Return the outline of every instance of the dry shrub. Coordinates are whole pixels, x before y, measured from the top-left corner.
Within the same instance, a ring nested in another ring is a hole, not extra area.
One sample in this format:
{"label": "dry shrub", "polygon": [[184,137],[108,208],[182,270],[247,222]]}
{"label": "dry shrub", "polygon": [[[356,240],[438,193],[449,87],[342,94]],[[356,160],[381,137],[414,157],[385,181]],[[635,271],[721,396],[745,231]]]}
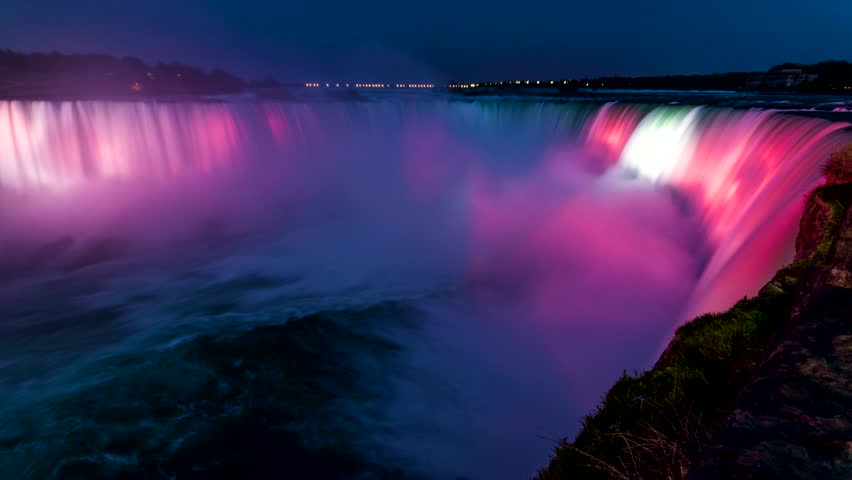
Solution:
{"label": "dry shrub", "polygon": [[704,424],[702,415],[690,409],[679,409],[673,404],[652,406],[669,418],[669,424],[661,427],[645,424],[638,434],[622,432],[609,434],[623,445],[617,461],[606,461],[580,449],[564,441],[560,447],[571,449],[589,462],[585,466],[598,470],[610,479],[627,480],[685,480],[692,461],[697,459],[710,442],[711,434]]}

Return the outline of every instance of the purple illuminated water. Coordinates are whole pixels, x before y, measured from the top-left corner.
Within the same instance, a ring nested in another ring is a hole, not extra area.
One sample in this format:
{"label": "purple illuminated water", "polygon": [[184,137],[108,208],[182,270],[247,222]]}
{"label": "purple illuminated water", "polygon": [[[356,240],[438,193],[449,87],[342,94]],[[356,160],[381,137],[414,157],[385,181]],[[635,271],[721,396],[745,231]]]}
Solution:
{"label": "purple illuminated water", "polygon": [[[388,100],[366,102],[240,103],[0,102],[0,398],[0,470],[5,478],[62,477],[82,464],[103,477],[159,471],[172,475],[221,467],[184,453],[216,421],[258,422],[257,431],[291,431],[303,448],[349,450],[368,462],[351,467],[391,477],[385,467],[431,478],[515,478],[529,476],[546,463],[555,438],[570,435],[621,371],[649,367],[677,324],[696,314],[724,308],[756,290],[792,255],[792,243],[807,191],[821,182],[820,167],[829,152],[852,138],[847,124],[768,111],[689,107],[571,104],[512,101]],[[334,316],[346,329],[331,338],[307,330],[268,350],[242,343],[260,329],[316,313]],[[316,387],[328,394],[321,403],[311,393]],[[261,370],[255,362],[284,359]],[[128,447],[125,436],[148,439]],[[256,378],[276,378],[261,387]],[[274,395],[275,409],[263,403]]]}

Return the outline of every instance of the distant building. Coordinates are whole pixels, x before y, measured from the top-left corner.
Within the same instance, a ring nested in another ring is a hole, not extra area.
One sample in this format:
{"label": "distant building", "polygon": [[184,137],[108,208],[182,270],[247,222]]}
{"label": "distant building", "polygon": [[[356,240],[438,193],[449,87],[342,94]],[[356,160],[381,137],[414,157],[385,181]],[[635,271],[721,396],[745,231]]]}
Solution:
{"label": "distant building", "polygon": [[814,81],[818,78],[818,74],[805,72],[800,68],[782,68],[784,69],[773,70],[765,74],[752,78],[746,82],[746,86],[750,88],[775,89],[790,89],[798,86],[804,82]]}

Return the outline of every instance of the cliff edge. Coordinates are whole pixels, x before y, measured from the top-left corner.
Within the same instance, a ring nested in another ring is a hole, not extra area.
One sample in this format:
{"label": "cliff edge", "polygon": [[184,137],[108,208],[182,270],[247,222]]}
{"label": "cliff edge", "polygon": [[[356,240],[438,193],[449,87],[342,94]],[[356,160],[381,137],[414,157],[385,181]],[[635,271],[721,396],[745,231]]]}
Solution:
{"label": "cliff edge", "polygon": [[[782,332],[776,345],[738,397],[734,409],[704,455],[687,477],[692,480],[727,479],[852,479],[852,272],[852,184],[848,176],[837,176],[827,172],[828,184],[815,190],[808,200],[796,244],[796,262],[805,266],[795,300],[789,327]],[[848,151],[844,161],[852,160]]]}
{"label": "cliff edge", "polygon": [[741,300],[727,312],[704,315],[682,325],[651,371],[624,375],[607,393],[598,409],[584,419],[582,428],[573,442],[561,440],[549,465],[539,473],[539,479],[665,479],[678,480],[808,478],[852,478],[852,207],[852,145],[833,155],[825,167],[826,183],[810,194],[800,225],[794,262],[778,272],[756,297]]}

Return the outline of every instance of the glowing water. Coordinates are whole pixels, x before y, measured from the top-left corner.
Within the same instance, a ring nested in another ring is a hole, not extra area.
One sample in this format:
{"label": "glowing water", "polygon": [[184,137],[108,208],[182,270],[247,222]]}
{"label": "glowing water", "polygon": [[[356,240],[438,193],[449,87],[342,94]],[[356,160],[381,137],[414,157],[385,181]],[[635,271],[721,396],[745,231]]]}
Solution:
{"label": "glowing water", "polygon": [[[353,312],[390,300],[418,310],[418,329],[396,317],[378,326],[353,313],[357,337],[400,346],[399,358],[377,360],[362,351],[353,369],[367,391],[333,391],[336,404],[316,413],[299,397],[284,405],[303,416],[287,425],[308,445],[339,447],[337,435],[352,431],[368,453],[386,445],[389,459],[435,478],[527,476],[546,461],[552,445],[545,439],[568,435],[622,370],[647,366],[676,323],[696,313],[723,308],[757,288],[792,255],[792,242],[806,192],[820,181],[820,167],[828,152],[852,138],[847,125],[759,110],[525,102],[408,101],[389,99],[377,102],[251,103],[0,102],[0,390],[9,405],[0,416],[0,475],[19,471],[26,458],[46,459],[27,464],[32,479],[46,476],[69,458],[92,459],[119,472],[148,458],[158,470],[178,466],[157,457],[218,418],[205,409],[211,397],[252,384],[191,387],[220,364],[200,365],[195,337],[232,338],[236,332],[315,312]],[[112,435],[122,438],[129,429],[153,443],[148,456],[113,448]],[[111,407],[81,400],[93,397],[106,404],[113,397],[134,405],[120,426],[106,420]],[[133,403],[146,398],[178,402],[179,412],[162,417]],[[238,358],[227,366],[240,380],[257,375]],[[225,417],[252,407],[238,402],[216,412]],[[319,369],[308,387],[328,380]],[[77,438],[88,427],[95,433],[84,441]],[[156,396],[149,393],[137,385],[156,385]]]}
{"label": "glowing water", "polygon": [[[830,153],[852,138],[847,123],[795,117],[784,113],[762,110],[734,110],[699,107],[657,107],[643,117],[632,131],[619,157],[620,165],[653,182],[672,186],[689,195],[702,218],[713,246],[713,253],[697,287],[694,303],[685,313],[684,319],[711,310],[724,309],[740,296],[754,293],[754,289],[791,254],[791,243],[806,193],[821,181],[821,166]],[[713,284],[729,263],[747,246],[758,251],[765,259],[750,266],[749,280],[727,278],[727,282],[736,282],[725,291],[711,294],[707,289],[724,287]],[[591,131],[624,131],[623,116],[613,117],[605,107],[592,122]],[[759,234],[773,231],[774,238],[764,239],[761,245],[747,245]],[[594,140],[607,135],[598,133]]]}
{"label": "glowing water", "polygon": [[[253,161],[280,164],[315,163],[332,155],[326,143],[342,143],[354,133],[403,135],[403,145],[426,153],[406,152],[409,186],[419,191],[469,165],[449,165],[435,158],[456,153],[428,151],[447,125],[461,135],[482,137],[499,149],[515,149],[520,158],[531,141],[556,145],[584,137],[586,149],[610,165],[617,159],[618,166],[654,183],[672,186],[690,197],[703,219],[715,251],[706,269],[702,285],[712,281],[766,222],[776,221],[782,211],[795,217],[802,195],[819,182],[821,161],[848,136],[848,124],[801,118],[765,110],[736,110],[693,107],[649,107],[609,104],[599,107],[534,102],[333,104],[329,105],[282,104],[46,102],[0,102],[0,186],[18,190],[66,188],[90,180],[109,178],[169,178],[180,175],[238,169]],[[496,138],[506,131],[525,140],[515,147]],[[720,309],[742,290],[711,305]],[[755,277],[762,278],[767,274],[764,267]]]}

